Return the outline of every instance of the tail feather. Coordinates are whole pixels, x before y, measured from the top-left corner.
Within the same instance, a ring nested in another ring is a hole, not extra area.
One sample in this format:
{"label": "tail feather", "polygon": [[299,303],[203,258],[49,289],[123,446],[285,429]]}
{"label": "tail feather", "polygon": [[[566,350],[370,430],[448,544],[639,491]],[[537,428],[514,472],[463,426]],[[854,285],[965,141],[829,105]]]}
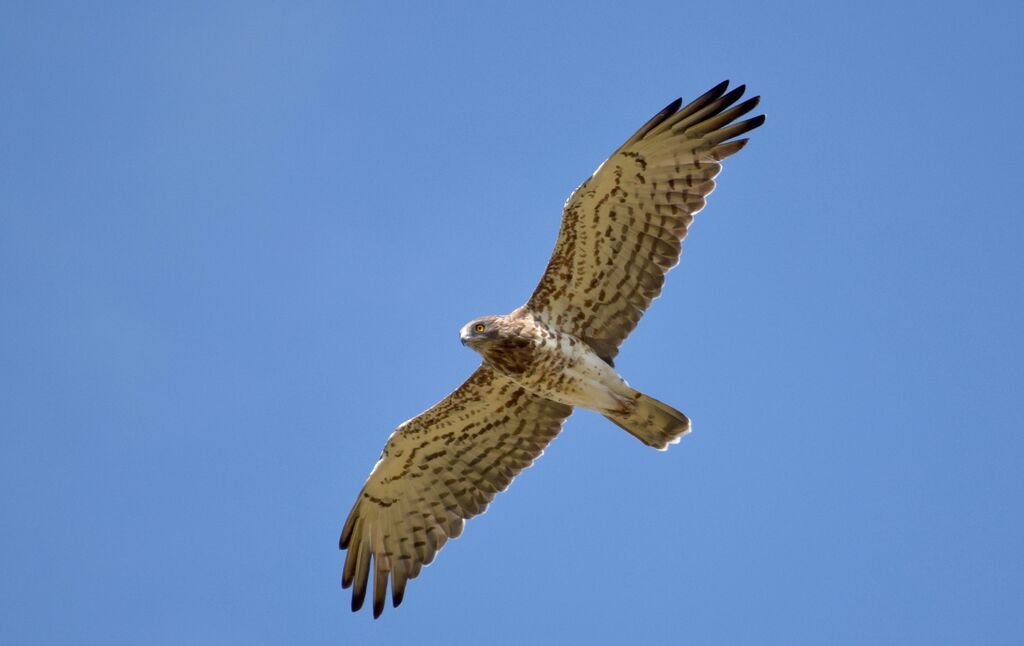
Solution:
{"label": "tail feather", "polygon": [[643,443],[663,451],[667,449],[668,445],[678,443],[681,437],[691,430],[690,420],[685,414],[655,399],[641,393],[636,393],[635,398],[626,412],[615,412],[605,413],[606,418],[642,441]]}

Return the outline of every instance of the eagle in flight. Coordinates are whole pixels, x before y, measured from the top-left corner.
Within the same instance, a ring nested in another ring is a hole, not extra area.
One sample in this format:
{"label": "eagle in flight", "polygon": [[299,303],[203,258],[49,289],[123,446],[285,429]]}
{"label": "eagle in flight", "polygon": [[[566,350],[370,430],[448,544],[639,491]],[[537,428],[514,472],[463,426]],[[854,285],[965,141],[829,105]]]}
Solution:
{"label": "eagle in flight", "polygon": [[678,410],[631,388],[612,367],[619,348],[663,286],[666,272],[677,263],[689,225],[713,189],[723,160],[742,149],[748,140],[739,137],[764,123],[764,115],[737,122],[758,105],[759,96],[740,102],[744,85],[728,91],[726,80],[684,107],[678,98],[653,117],[608,158],[565,202],[558,239],[542,279],[527,303],[506,315],[479,317],[460,329],[461,342],[483,356],[482,364],[461,386],[427,411],[399,425],[389,438],[343,527],[339,548],[347,550],[342,579],[343,588],[353,587],[352,611],[362,608],[372,570],[374,618],[383,612],[389,578],[393,607],[401,604],[408,580],[416,577],[449,539],[461,535],[465,520],[483,512],[496,494],[507,488],[514,477],[541,455],[576,406],[596,411],[646,444],[663,451],[690,430],[690,420]]}

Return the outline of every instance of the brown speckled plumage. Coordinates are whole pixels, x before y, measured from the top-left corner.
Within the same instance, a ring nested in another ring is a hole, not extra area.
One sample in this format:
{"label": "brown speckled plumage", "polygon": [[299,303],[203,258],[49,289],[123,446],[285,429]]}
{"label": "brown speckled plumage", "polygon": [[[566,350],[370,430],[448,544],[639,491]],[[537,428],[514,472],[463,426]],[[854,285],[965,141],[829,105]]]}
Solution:
{"label": "brown speckled plumage", "polygon": [[509,315],[478,318],[462,329],[463,342],[481,354],[484,362],[464,384],[432,408],[399,426],[390,438],[345,523],[339,546],[347,550],[342,579],[343,587],[353,586],[352,610],[362,607],[373,571],[373,611],[376,618],[383,610],[389,580],[393,606],[401,604],[407,581],[416,577],[448,539],[460,535],[465,520],[483,511],[498,492],[542,453],[576,405],[596,410],[649,445],[662,450],[691,429],[688,418],[679,411],[630,388],[611,368],[619,348],[663,286],[666,272],[677,263],[693,215],[703,208],[725,158],[740,150],[748,140],[736,138],[764,123],[764,115],[736,123],[759,103],[757,97],[737,104],[745,87],[726,92],[726,81],[683,108],[679,99],[669,105],[626,141],[565,203],[559,236],[546,270],[529,301]]}
{"label": "brown speckled plumage", "polygon": [[682,243],[695,214],[705,206],[705,198],[715,187],[714,178],[720,173],[722,160],[740,150],[748,140],[726,141],[762,125],[763,115],[729,126],[731,122],[751,111],[759,103],[759,96],[729,108],[743,95],[744,85],[726,93],[727,83],[722,83],[681,110],[678,99],[649,121],[572,194],[565,205],[560,234],[545,273],[527,305],[545,321],[588,342],[603,357],[611,360],[653,299],[660,294],[666,272],[678,262]]}

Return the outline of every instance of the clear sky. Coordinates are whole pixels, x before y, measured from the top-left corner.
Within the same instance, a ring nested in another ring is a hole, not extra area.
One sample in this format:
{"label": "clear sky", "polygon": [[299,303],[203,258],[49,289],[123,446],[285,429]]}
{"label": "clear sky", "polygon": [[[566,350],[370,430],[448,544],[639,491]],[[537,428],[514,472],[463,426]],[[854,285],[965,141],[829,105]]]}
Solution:
{"label": "clear sky", "polygon": [[[0,642],[7,644],[600,644],[1011,644],[1024,635],[1024,378],[1021,174],[1024,9],[1020,3],[416,3],[8,2],[0,4],[0,524]],[[456,339],[459,327],[476,314],[508,312],[528,297],[552,248],[565,196],[638,126],[677,95],[690,99],[727,77],[761,95],[768,122],[727,166],[663,293],[625,346],[616,365],[633,385],[689,413],[695,432],[665,454],[653,451],[593,413],[576,413],[548,452],[409,585],[404,605],[378,620],[350,613],[336,543],[343,519],[391,430],[456,387],[479,360]]]}

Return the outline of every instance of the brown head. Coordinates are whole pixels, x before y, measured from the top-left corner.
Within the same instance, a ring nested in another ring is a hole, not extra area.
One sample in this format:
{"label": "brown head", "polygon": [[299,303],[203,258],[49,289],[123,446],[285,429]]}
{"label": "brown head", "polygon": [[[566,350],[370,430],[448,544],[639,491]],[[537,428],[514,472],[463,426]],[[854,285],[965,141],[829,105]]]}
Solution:
{"label": "brown head", "polygon": [[535,349],[533,345],[536,335],[532,335],[527,322],[514,314],[506,316],[486,316],[472,320],[461,329],[460,336],[462,343],[480,354],[487,363],[506,373],[519,374],[528,368],[535,360]]}
{"label": "brown head", "polygon": [[478,352],[482,353],[486,346],[500,339],[503,335],[502,316],[483,316],[469,322],[460,329],[460,340],[462,344],[469,347]]}

